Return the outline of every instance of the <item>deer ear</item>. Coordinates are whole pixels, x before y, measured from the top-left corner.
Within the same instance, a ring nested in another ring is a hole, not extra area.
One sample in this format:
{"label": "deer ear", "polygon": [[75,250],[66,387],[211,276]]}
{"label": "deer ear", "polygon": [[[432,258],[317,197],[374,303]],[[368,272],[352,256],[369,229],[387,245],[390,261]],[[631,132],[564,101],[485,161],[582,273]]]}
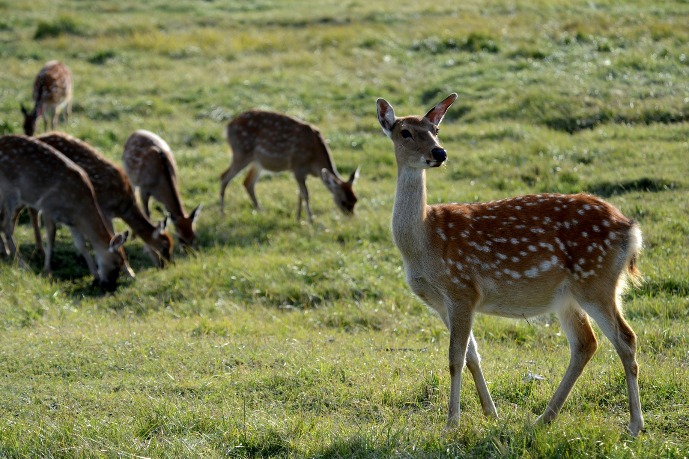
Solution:
{"label": "deer ear", "polygon": [[203,207],[202,204],[200,204],[191,212],[190,217],[193,225],[195,223],[199,216],[202,208]]}
{"label": "deer ear", "polygon": [[378,120],[386,136],[391,137],[394,124],[396,119],[393,107],[385,100],[380,97],[377,101],[377,112]]}
{"label": "deer ear", "polygon": [[348,180],[348,182],[350,185],[354,185],[358,179],[359,177],[360,170],[360,166],[358,166],[355,171],[353,171]]}
{"label": "deer ear", "polygon": [[436,126],[440,124],[446,112],[458,96],[456,93],[452,93],[442,101],[440,102],[428,112],[425,116],[425,118],[432,122]]}
{"label": "deer ear", "polygon": [[114,235],[110,241],[109,245],[109,249],[112,253],[120,249],[124,244],[128,238],[130,232],[126,231],[123,233],[119,233]]}

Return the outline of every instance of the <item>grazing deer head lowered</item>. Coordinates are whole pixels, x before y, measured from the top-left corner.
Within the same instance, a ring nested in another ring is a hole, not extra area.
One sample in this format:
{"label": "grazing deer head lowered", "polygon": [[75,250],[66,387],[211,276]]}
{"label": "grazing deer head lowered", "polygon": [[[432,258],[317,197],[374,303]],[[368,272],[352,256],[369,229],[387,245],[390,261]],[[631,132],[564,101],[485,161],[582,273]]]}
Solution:
{"label": "grazing deer head lowered", "polygon": [[48,129],[48,123],[51,129],[57,128],[59,115],[64,108],[67,123],[71,114],[72,92],[72,74],[68,67],[61,62],[53,60],[46,63],[35,78],[33,92],[34,107],[30,112],[21,104],[21,109],[24,116],[24,133],[28,136],[32,136],[35,132],[37,117],[43,117],[44,123],[44,131]]}
{"label": "grazing deer head lowered", "polygon": [[[32,138],[24,136],[7,135],[0,138],[0,192],[4,197],[2,228],[12,257],[19,255],[12,237],[15,221],[13,217],[20,206],[28,206],[41,211],[45,217],[47,233],[55,234],[54,222],[63,223],[70,228],[75,244],[84,257],[97,284],[107,291],[115,290],[119,272],[124,269],[133,277],[133,273],[129,267],[122,247],[129,233],[113,234],[108,228],[97,203],[93,187],[84,170],[53,148]],[[52,252],[52,240],[49,236],[45,256],[44,272],[49,275]],[[92,259],[86,246],[88,240],[96,255],[96,263]]]}
{"label": "grazing deer head lowered", "polygon": [[347,180],[343,180],[338,174],[327,146],[320,133],[315,127],[289,116],[269,111],[251,110],[240,114],[227,125],[227,138],[232,150],[232,160],[228,169],[221,175],[220,202],[221,213],[223,211],[225,189],[232,179],[245,168],[251,166],[243,183],[255,208],[259,208],[254,188],[262,170],[277,172],[292,170],[300,190],[297,211],[297,221],[301,218],[302,201],[305,205],[309,221],[313,220],[306,181],[308,175],[320,177],[332,195],[336,206],[346,215],[353,214],[357,198],[352,188],[359,175],[359,169],[354,170]]}
{"label": "grazing deer head lowered", "polygon": [[139,130],[130,135],[125,144],[122,158],[126,172],[134,186],[138,187],[146,217],[150,217],[149,200],[151,196],[163,204],[169,213],[177,231],[177,235],[183,247],[192,247],[195,243],[194,225],[200,213],[201,205],[197,206],[190,214],[186,215],[180,194],[176,162],[169,146],[164,140],[154,133],[144,130]]}
{"label": "grazing deer head lowered", "polygon": [[378,120],[385,134],[392,140],[398,171],[392,222],[393,239],[402,256],[408,283],[415,294],[438,313],[450,331],[449,364],[451,379],[448,426],[458,424],[462,369],[465,363],[474,378],[484,413],[493,416],[497,413],[482,372],[472,325],[476,312],[520,319],[554,311],[557,315],[570,343],[570,361],[564,377],[538,421],[550,422],[557,416],[573,386],[597,348],[597,342],[589,318],[593,318],[614,346],[621,359],[626,377],[630,414],[629,432],[636,436],[644,427],[639,395],[635,334],[622,316],[619,295],[627,277],[638,277],[637,260],[642,244],[640,228],[611,204],[589,195],[537,194],[483,203],[426,205],[426,169],[439,167],[448,157],[438,138],[438,127],[457,94],[451,94],[423,116],[396,117],[392,106],[382,98],[377,101]]}
{"label": "grazing deer head lowered", "polygon": [[122,168],[107,159],[89,144],[64,133],[53,132],[36,137],[38,140],[51,146],[59,151],[83,169],[87,174],[94,188],[98,204],[102,212],[109,231],[113,231],[112,218],[121,218],[144,242],[146,251],[157,266],[162,267],[171,260],[173,244],[172,239],[165,229],[167,222],[163,221],[156,225],[152,224],[143,214],[137,204],[134,192],[129,179]]}

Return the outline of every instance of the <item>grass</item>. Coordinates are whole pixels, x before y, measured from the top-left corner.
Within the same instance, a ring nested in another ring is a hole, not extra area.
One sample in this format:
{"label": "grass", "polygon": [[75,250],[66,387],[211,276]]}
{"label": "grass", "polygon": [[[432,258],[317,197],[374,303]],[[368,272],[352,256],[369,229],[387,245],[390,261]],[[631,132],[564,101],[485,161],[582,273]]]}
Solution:
{"label": "grass", "polygon": [[[687,155],[689,96],[687,2],[566,2],[561,0],[464,2],[304,2],[300,0],[250,2],[18,1],[0,1],[0,134],[21,132],[20,102],[30,103],[32,78],[48,59],[62,59],[74,71],[74,117],[65,129],[119,163],[124,140],[137,128],[154,130],[172,146],[177,159],[186,209],[205,204],[198,223],[199,252],[176,255],[175,265],[155,270],[138,238],[125,246],[137,278],[123,279],[116,293],[105,296],[91,287],[88,272],[64,229],[59,231],[54,278],[43,279],[28,223],[23,219],[15,235],[31,270],[2,259],[0,274],[0,457],[581,457],[687,457],[689,453],[689,343],[685,327],[689,309],[686,254],[689,241]],[[484,371],[501,417],[485,420],[470,378],[465,378],[460,428],[443,433],[449,389],[446,329],[408,290],[389,229],[395,181],[393,150],[375,120],[375,98],[386,97],[400,114],[422,113],[452,90],[461,95],[443,122],[441,138],[450,155],[447,167],[428,173],[429,202],[490,200],[528,192],[591,192],[608,199],[641,224],[646,244],[640,263],[646,282],[624,295],[626,315],[639,338],[640,386],[647,431],[634,440],[624,432],[628,417],[622,367],[610,344],[598,333],[601,345],[557,419],[545,428],[532,426],[566,370],[568,345],[557,321],[549,317],[527,322],[479,316],[474,329],[483,357]],[[356,217],[340,216],[319,180],[309,179],[315,224],[295,221],[297,185],[289,174],[263,176],[256,189],[264,211],[254,213],[239,177],[227,187],[225,217],[218,212],[219,173],[230,163],[223,126],[238,113],[254,106],[282,111],[319,125],[344,176],[361,164]]]}

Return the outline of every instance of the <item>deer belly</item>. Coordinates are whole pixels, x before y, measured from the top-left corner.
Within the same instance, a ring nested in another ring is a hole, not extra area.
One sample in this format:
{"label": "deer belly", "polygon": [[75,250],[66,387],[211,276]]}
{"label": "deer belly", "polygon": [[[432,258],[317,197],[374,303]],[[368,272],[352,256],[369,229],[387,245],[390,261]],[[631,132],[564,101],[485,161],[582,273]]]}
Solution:
{"label": "deer belly", "polygon": [[532,317],[560,310],[574,300],[568,285],[564,283],[553,289],[547,290],[530,289],[522,291],[515,289],[514,291],[499,297],[491,294],[485,296],[483,301],[477,307],[477,312],[486,314],[512,318],[519,318]]}

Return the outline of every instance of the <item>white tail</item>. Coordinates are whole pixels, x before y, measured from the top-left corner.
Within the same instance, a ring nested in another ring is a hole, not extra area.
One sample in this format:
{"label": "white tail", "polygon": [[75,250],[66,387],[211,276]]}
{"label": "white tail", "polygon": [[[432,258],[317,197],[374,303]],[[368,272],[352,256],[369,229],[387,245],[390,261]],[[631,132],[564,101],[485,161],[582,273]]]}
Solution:
{"label": "white tail", "polygon": [[393,238],[403,258],[407,281],[414,293],[438,313],[450,331],[449,365],[451,380],[448,426],[458,424],[462,367],[466,364],[474,378],[484,412],[488,415],[497,415],[483,375],[472,327],[474,314],[483,313],[516,318],[525,318],[552,311],[557,313],[570,344],[570,363],[561,382],[539,421],[550,422],[556,417],[585,366],[597,348],[597,342],[588,317],[593,317],[615,348],[622,361],[626,377],[630,412],[629,432],[636,436],[644,427],[639,397],[635,334],[623,318],[619,304],[619,294],[627,275],[638,276],[636,262],[642,243],[639,227],[610,204],[589,195],[530,195],[484,203],[426,205],[425,170],[442,165],[448,156],[438,141],[438,126],[457,95],[453,93],[423,116],[396,117],[392,106],[382,98],[377,101],[378,119],[385,133],[393,142],[398,172],[392,223]]}
{"label": "white tail", "polygon": [[141,237],[146,245],[146,249],[153,261],[160,267],[171,260],[171,256],[173,243],[171,237],[165,230],[165,220],[154,226],[143,214],[136,203],[134,191],[128,178],[123,169],[102,156],[97,150],[85,142],[63,133],[54,132],[37,137],[38,140],[49,145],[62,153],[85,171],[90,179],[96,194],[97,201],[109,230],[113,232],[112,219],[117,217],[125,221],[134,232]]}
{"label": "white tail", "polygon": [[309,203],[309,196],[305,181],[308,175],[320,177],[332,195],[336,205],[346,215],[352,215],[357,199],[352,188],[359,175],[359,168],[355,170],[345,182],[338,174],[329,151],[319,131],[313,126],[286,115],[267,111],[251,110],[241,114],[227,125],[227,138],[232,150],[232,160],[230,166],[221,176],[220,199],[220,208],[223,212],[225,190],[230,181],[247,166],[251,166],[244,181],[244,185],[252,201],[255,208],[259,208],[254,188],[262,170],[277,172],[291,170],[297,180],[300,192],[297,210],[297,221],[301,218],[302,201],[304,202],[309,220],[313,218]]}
{"label": "white tail", "polygon": [[34,108],[29,112],[22,104],[21,109],[24,116],[24,133],[30,137],[35,133],[37,117],[43,117],[44,123],[44,130],[48,130],[48,123],[51,129],[57,128],[59,115],[64,108],[67,123],[71,115],[72,91],[72,73],[66,65],[58,61],[53,60],[46,63],[36,77],[34,83],[33,94]]}
{"label": "white tail", "polygon": [[[86,260],[90,270],[101,287],[106,290],[114,291],[119,272],[125,268],[132,276],[122,246],[127,238],[127,233],[114,235],[107,227],[97,203],[92,185],[85,172],[74,163],[52,147],[28,137],[8,135],[0,138],[0,191],[4,197],[2,228],[12,256],[17,256],[16,247],[12,238],[15,212],[23,205],[41,210],[46,220],[46,231],[54,233],[54,227],[48,227],[49,222],[61,222],[69,226],[76,245]],[[49,237],[44,268],[46,274],[50,273],[52,247]],[[94,263],[86,247],[85,241],[91,242],[98,263]]]}
{"label": "white tail", "polygon": [[150,218],[149,200],[151,196],[163,204],[169,213],[176,230],[181,244],[186,247],[192,247],[195,242],[194,224],[200,213],[201,205],[197,206],[188,216],[185,212],[179,190],[176,161],[169,146],[163,139],[151,132],[144,130],[137,130],[126,141],[122,158],[126,172],[134,186],[138,187],[145,214]]}

